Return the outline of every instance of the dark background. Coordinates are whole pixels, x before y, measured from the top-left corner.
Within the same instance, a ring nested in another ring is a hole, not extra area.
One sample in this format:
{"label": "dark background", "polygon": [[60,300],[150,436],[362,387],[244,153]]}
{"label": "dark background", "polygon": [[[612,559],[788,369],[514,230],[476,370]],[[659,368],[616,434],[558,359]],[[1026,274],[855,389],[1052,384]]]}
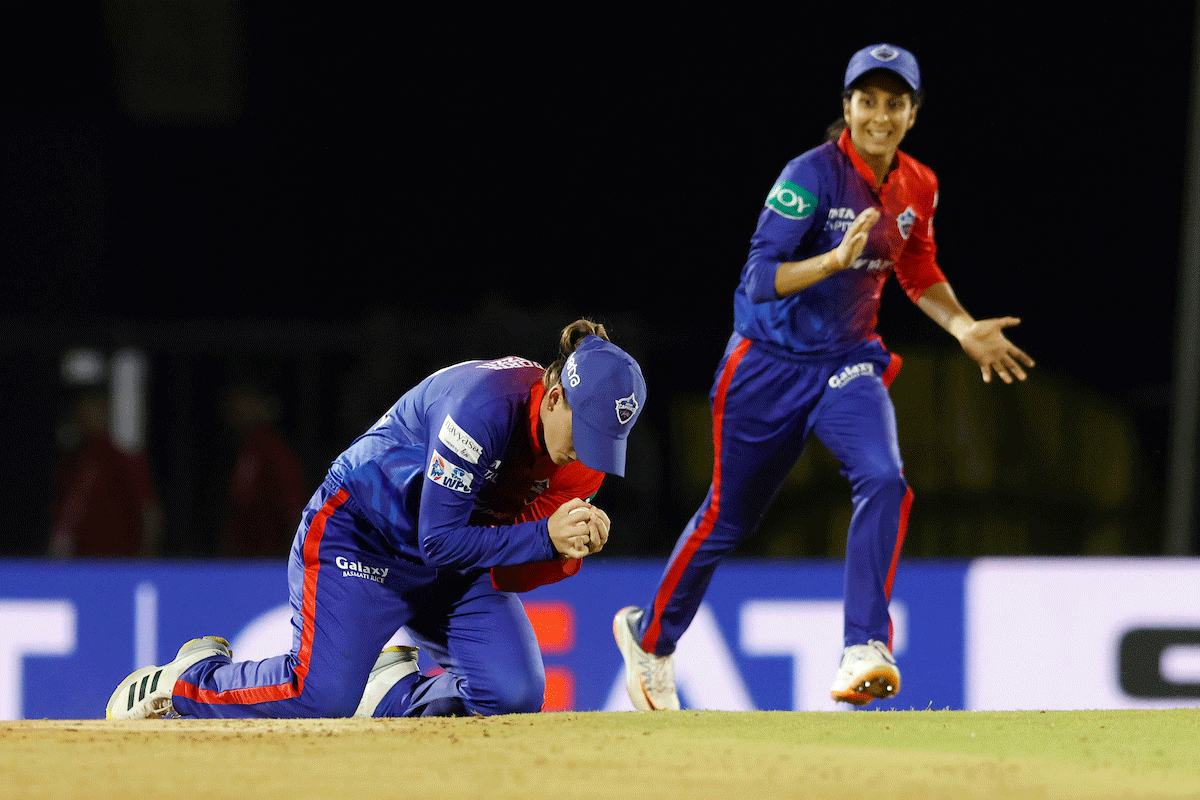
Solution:
{"label": "dark background", "polygon": [[[1069,414],[1078,397],[1105,408],[1136,432],[1135,493],[1110,512],[1121,528],[1111,552],[1160,553],[1193,44],[1193,10],[1182,3],[1082,11],[1012,4],[934,16],[904,4],[835,11],[761,6],[667,15],[584,6],[548,10],[430,11],[174,0],[5,11],[4,171],[3,413],[7,432],[4,484],[15,496],[2,549],[20,554],[41,552],[56,421],[64,409],[57,361],[67,346],[142,347],[152,358],[149,449],[168,513],[167,554],[204,555],[222,482],[214,406],[221,386],[238,375],[255,374],[283,401],[282,429],[300,451],[315,486],[329,461],[406,386],[447,362],[514,353],[549,361],[561,326],[584,314],[604,321],[646,369],[651,394],[638,446],[644,470],[605,492],[634,532],[617,552],[663,555],[703,492],[681,483],[673,398],[704,396],[732,322],[731,297],[762,200],[786,161],[817,143],[840,111],[841,76],[851,52],[885,40],[911,49],[921,61],[928,97],[903,148],[936,170],[941,182],[938,238],[941,266],[974,316],[1018,315],[1025,321],[1010,336],[1039,361],[1032,379],[1059,393],[1054,412]],[[885,296],[879,329],[892,349],[953,363],[966,357],[892,285]],[[1077,514],[1071,503],[1009,495],[1003,502],[1050,528],[1016,549],[1026,552],[1087,552],[1087,533],[1054,538]],[[936,507],[968,509],[982,493],[933,492]],[[1014,403],[1028,387],[990,387],[982,403]],[[975,555],[979,550],[951,544],[920,555]]]}

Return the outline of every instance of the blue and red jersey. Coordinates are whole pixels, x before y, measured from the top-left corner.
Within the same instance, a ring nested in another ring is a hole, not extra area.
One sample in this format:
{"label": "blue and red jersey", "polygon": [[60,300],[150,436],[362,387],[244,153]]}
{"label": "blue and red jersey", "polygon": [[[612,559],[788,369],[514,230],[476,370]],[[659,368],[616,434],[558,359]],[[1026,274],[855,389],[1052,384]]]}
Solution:
{"label": "blue and red jersey", "polygon": [[346,508],[385,535],[400,554],[433,567],[467,570],[559,561],[548,535],[546,516],[572,497],[588,498],[597,491],[604,476],[577,463],[559,468],[546,454],[538,433],[543,367],[517,356],[494,360],[466,362],[438,371],[404,394],[380,420],[334,461],[328,477],[349,492]]}
{"label": "blue and red jersey", "polygon": [[[734,299],[735,331],[746,338],[774,344],[800,355],[838,355],[874,335],[883,284],[893,271],[914,303],[928,287],[945,280],[937,264],[933,228],[938,192],[937,179],[933,171],[901,151],[896,153],[896,164],[880,188],[875,187],[874,174],[852,147],[848,131],[835,143],[825,143],[793,159],[785,167],[764,204]],[[778,298],[774,286],[776,272],[781,263],[802,260],[834,249],[855,217],[870,206],[881,210],[881,218],[872,229],[866,246],[854,265],[792,295]]]}

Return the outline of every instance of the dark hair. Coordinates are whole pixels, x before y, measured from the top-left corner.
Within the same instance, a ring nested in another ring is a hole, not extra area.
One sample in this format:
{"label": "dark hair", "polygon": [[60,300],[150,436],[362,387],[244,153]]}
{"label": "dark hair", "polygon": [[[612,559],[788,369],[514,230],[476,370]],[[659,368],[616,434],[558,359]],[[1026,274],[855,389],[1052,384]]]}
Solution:
{"label": "dark hair", "polygon": [[598,336],[606,341],[610,340],[604,325],[585,319],[580,319],[565,327],[560,335],[558,358],[544,370],[543,382],[547,390],[561,382],[561,372],[567,359],[577,348],[584,338],[591,335]]}
{"label": "dark hair", "polygon": [[[826,128],[824,142],[836,142],[846,127],[844,115],[839,117]],[[865,73],[841,93],[841,100],[849,100],[852,96],[855,89],[869,76],[884,70],[872,70]],[[920,106],[924,103],[925,93],[924,88],[905,92],[911,97],[913,106]]]}

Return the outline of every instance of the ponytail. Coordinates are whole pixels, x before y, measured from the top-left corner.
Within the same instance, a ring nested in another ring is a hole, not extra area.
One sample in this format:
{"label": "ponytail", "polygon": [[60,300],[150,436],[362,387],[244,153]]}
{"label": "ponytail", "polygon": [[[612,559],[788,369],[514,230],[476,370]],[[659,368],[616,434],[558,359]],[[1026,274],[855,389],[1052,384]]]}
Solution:
{"label": "ponytail", "polygon": [[587,336],[595,335],[606,341],[610,340],[604,325],[585,319],[580,319],[566,326],[560,334],[558,358],[545,370],[543,376],[543,384],[547,390],[561,382],[561,372],[567,359]]}

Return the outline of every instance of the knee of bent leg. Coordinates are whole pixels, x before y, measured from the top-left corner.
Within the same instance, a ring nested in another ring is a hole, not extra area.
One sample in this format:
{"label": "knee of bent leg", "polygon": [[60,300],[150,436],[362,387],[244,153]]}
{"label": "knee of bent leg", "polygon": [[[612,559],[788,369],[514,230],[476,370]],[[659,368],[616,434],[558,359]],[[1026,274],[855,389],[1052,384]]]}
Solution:
{"label": "knee of bent leg", "polygon": [[468,680],[467,685],[468,691],[464,699],[465,705],[470,712],[485,716],[518,713],[535,713],[540,711],[544,703],[545,687],[544,671],[538,671],[518,675],[512,674],[504,676],[504,680]]}
{"label": "knee of bent leg", "polygon": [[312,717],[321,718],[341,718],[353,716],[361,699],[362,692],[339,686],[323,690],[311,690],[307,684],[301,697]]}
{"label": "knee of bent leg", "polygon": [[876,463],[871,465],[857,476],[855,483],[856,495],[867,497],[872,497],[884,495],[893,495],[898,498],[903,497],[910,489],[903,473],[902,466],[898,463]]}

